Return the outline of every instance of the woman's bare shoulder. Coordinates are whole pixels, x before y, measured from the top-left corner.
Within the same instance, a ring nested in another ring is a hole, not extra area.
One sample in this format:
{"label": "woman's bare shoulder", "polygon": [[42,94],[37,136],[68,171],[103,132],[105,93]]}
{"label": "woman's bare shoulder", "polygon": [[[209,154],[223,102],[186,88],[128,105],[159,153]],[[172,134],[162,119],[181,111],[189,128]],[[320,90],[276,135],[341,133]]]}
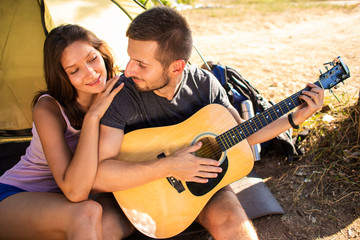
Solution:
{"label": "woman's bare shoulder", "polygon": [[64,119],[61,112],[60,108],[56,100],[53,98],[49,96],[44,96],[40,98],[39,98],[35,105],[34,104],[33,113],[33,119],[35,123],[38,122],[58,121],[62,124],[65,123]]}

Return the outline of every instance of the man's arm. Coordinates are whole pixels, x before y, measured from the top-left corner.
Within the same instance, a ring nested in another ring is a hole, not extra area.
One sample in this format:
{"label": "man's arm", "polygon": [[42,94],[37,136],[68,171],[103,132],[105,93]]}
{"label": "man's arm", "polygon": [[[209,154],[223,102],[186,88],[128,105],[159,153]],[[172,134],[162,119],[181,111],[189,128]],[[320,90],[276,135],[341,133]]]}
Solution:
{"label": "man's arm", "polygon": [[[295,124],[299,125],[311,116],[317,111],[320,110],[323,104],[324,90],[320,88],[313,84],[307,84],[312,89],[308,91],[304,91],[300,97],[305,102],[297,108],[297,109],[293,114],[293,119]],[[265,142],[272,139],[277,136],[291,127],[287,115],[284,115],[247,138],[248,143],[251,145],[256,145],[254,144]],[[239,124],[243,121],[237,111],[233,106],[229,106],[228,109],[232,114],[236,120]]]}
{"label": "man's arm", "polygon": [[[111,192],[136,186],[161,177],[167,174],[166,170],[159,166],[159,161],[148,161],[144,163],[132,162],[127,162],[116,159],[120,152],[124,134],[123,130],[102,125],[100,125],[99,154],[99,166],[93,189],[98,192]],[[152,171],[155,167],[158,171]]]}
{"label": "man's arm", "polygon": [[219,166],[219,162],[215,160],[197,157],[192,153],[198,150],[202,144],[196,144],[179,150],[167,157],[148,161],[138,162],[127,162],[117,158],[120,152],[124,134],[123,130],[110,127],[104,125],[100,125],[99,154],[99,164],[96,178],[93,187],[93,191],[98,192],[112,192],[136,187],[141,185],[161,178],[173,176],[179,180],[207,183],[207,178],[214,178],[222,170]]}

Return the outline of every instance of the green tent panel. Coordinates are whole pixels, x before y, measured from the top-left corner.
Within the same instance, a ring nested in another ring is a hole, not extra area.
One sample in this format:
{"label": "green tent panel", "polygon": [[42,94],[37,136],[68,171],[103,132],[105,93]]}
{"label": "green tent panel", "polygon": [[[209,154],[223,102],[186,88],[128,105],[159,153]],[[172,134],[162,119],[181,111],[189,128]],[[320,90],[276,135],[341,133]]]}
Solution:
{"label": "green tent panel", "polygon": [[45,36],[41,23],[41,16],[38,1],[14,0],[0,0],[0,46],[1,50],[0,61],[0,129],[11,130],[23,129],[31,127],[31,103],[34,93],[33,89],[40,89],[45,87],[42,66],[42,46]]}
{"label": "green tent panel", "polygon": [[0,136],[8,135],[25,129],[29,130],[32,126],[31,102],[35,93],[39,90],[45,88],[42,64],[42,52],[45,36],[52,28],[61,24],[71,23],[83,26],[94,32],[97,36],[106,41],[113,51],[116,61],[120,68],[124,68],[128,58],[126,53],[127,41],[125,34],[126,29],[133,18],[145,9],[135,0],[83,0],[79,1],[67,0],[0,0],[0,47],[1,51],[0,58]]}

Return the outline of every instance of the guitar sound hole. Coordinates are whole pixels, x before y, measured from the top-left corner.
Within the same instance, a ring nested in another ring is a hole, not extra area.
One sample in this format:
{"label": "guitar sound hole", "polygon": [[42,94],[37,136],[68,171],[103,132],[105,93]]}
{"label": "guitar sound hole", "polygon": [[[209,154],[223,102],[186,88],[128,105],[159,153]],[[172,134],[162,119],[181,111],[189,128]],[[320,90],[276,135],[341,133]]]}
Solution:
{"label": "guitar sound hole", "polygon": [[[196,196],[200,196],[204,195],[210,191],[221,181],[225,174],[228,168],[228,160],[226,156],[220,166],[222,168],[222,172],[217,174],[219,175],[215,178],[209,178],[207,183],[186,182],[186,184],[189,190],[192,194]],[[201,148],[197,151],[195,153],[196,156],[206,158],[210,158],[219,161],[222,155],[222,152],[215,138],[207,137],[206,137],[199,140],[203,144]]]}
{"label": "guitar sound hole", "polygon": [[206,137],[201,139],[200,138],[199,142],[202,142],[202,147],[197,151],[195,153],[196,156],[206,158],[210,158],[216,160],[220,160],[222,153],[221,149],[217,142],[215,138]]}

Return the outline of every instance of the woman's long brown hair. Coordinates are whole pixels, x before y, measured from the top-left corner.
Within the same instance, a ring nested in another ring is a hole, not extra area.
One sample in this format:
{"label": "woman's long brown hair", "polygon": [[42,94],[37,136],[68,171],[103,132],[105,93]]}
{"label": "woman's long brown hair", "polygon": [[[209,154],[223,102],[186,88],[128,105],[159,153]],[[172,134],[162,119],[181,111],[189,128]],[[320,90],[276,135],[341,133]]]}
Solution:
{"label": "woman's long brown hair", "polygon": [[33,107],[41,95],[48,94],[55,98],[60,103],[64,109],[65,113],[69,119],[72,126],[77,129],[81,129],[82,124],[85,113],[80,107],[76,100],[78,96],[76,90],[71,83],[61,64],[61,59],[64,49],[74,42],[80,40],[88,43],[99,51],[104,60],[107,73],[107,80],[115,76],[114,59],[106,43],[100,39],[92,32],[80,26],[69,24],[67,25],[62,25],[53,29],[46,38],[43,51],[44,56],[43,61],[45,80],[47,85],[47,89],[37,93],[33,100]]}

